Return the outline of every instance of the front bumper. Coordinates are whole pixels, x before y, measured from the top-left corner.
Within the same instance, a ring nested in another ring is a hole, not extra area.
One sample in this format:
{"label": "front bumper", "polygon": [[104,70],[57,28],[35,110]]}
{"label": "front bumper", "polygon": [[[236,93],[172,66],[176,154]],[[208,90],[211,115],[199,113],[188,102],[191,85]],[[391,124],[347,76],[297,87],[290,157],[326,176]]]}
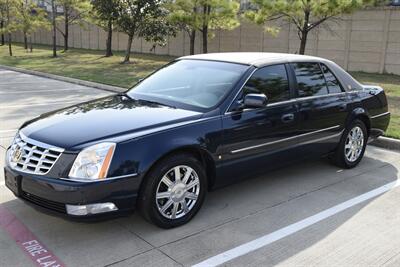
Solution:
{"label": "front bumper", "polygon": [[98,217],[104,214],[77,216],[67,214],[66,204],[71,205],[86,205],[100,203],[114,203],[118,210],[109,212],[107,215],[130,212],[134,210],[139,186],[139,177],[126,177],[118,179],[113,179],[90,183],[69,181],[61,179],[47,177],[24,173],[13,170],[7,165],[4,169],[5,184],[16,196],[34,205],[56,213],[72,217]]}

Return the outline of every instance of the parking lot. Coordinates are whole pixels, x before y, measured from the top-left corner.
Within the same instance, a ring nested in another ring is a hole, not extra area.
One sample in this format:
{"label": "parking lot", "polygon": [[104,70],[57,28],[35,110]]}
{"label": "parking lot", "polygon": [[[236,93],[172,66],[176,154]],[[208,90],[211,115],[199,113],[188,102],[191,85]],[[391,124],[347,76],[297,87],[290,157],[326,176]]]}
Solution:
{"label": "parking lot", "polygon": [[[368,266],[400,266],[400,189],[399,185],[400,153],[369,146],[365,157],[358,167],[350,170],[342,170],[332,165],[325,159],[304,162],[209,193],[201,210],[189,224],[175,229],[164,230],[147,223],[137,214],[100,222],[76,222],[42,213],[20,201],[5,187],[3,173],[0,174],[0,266],[189,266],[197,264],[204,266],[226,265],[231,266],[268,266],[272,265],[293,266]],[[5,152],[19,126],[25,121],[45,112],[109,94],[110,92],[0,69],[0,167],[4,166]],[[31,247],[37,243],[48,252],[47,256],[39,257]]]}

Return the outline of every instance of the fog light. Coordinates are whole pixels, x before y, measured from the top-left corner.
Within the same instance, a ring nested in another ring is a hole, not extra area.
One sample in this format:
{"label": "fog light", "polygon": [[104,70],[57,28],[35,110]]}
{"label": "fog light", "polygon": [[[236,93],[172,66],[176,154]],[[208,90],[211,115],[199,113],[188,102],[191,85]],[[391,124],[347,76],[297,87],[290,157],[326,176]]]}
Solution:
{"label": "fog light", "polygon": [[118,210],[118,208],[112,203],[98,203],[98,204],[78,205],[68,205],[67,203],[66,208],[67,212],[69,215],[82,216],[86,215],[103,213]]}

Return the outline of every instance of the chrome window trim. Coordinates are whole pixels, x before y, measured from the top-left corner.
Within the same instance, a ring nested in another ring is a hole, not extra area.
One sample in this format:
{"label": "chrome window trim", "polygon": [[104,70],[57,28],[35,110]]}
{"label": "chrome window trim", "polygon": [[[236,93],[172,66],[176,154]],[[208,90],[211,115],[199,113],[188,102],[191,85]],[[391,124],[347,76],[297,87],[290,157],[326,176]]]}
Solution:
{"label": "chrome window trim", "polygon": [[250,109],[252,108],[246,109],[244,109],[240,111],[230,111],[224,114],[224,115],[228,115],[240,112],[245,112],[250,111],[261,110],[266,108],[278,106],[286,104],[298,102],[296,98],[293,98],[288,100],[276,102],[269,104],[266,106],[262,108]]}
{"label": "chrome window trim", "polygon": [[373,119],[384,116],[389,115],[390,115],[390,112],[385,112],[380,114],[372,116],[371,115],[371,119]]}
{"label": "chrome window trim", "polygon": [[[348,91],[337,93],[320,95],[304,97],[299,97],[293,98],[286,100],[272,103],[267,105],[266,107],[277,106],[294,102],[310,100],[311,99],[315,99],[333,96],[342,96],[350,94],[356,94],[360,92],[357,90],[355,91]],[[230,115],[230,114],[238,112],[239,111],[229,111],[233,103],[247,82],[251,77],[257,69],[255,69],[246,80],[240,89],[236,94],[235,96],[226,110],[223,115]],[[264,109],[262,108],[259,108],[255,109],[245,109],[240,111],[240,112],[244,112],[257,110]]]}
{"label": "chrome window trim", "polygon": [[322,98],[332,96],[338,96],[357,93],[359,92],[355,91],[347,91],[345,92],[335,93],[331,94],[327,94],[314,96],[302,97],[298,97],[295,99],[300,100],[307,100],[317,98]]}
{"label": "chrome window trim", "polygon": [[303,100],[307,100],[317,98],[321,98],[333,96],[339,96],[351,94],[360,93],[357,91],[348,91],[344,92],[330,94],[318,95],[314,96],[300,97],[294,98],[299,101]]}
{"label": "chrome window trim", "polygon": [[297,97],[296,99],[300,101],[305,100],[315,99],[328,97],[333,96],[347,95],[346,94],[346,92],[340,92],[342,93],[327,94],[311,96],[301,97]]}
{"label": "chrome window trim", "polygon": [[235,100],[244,87],[248,81],[259,68],[255,68],[249,75],[243,83],[242,85],[235,95],[231,102],[228,106],[229,107],[225,110],[224,114],[227,114],[229,109],[230,109]]}
{"label": "chrome window trim", "polygon": [[[302,97],[292,98],[288,100],[281,101],[272,103],[267,105],[266,107],[272,107],[281,105],[286,104],[302,101],[304,100],[304,101],[312,99],[322,98],[332,96],[337,96],[350,94],[354,93],[358,93],[356,92],[340,92],[342,93],[338,93],[323,95],[316,96]],[[245,109],[239,112],[244,112],[258,110],[266,108],[264,107],[265,108],[249,109]],[[227,115],[238,112],[239,111],[228,111],[230,112],[225,112],[224,116],[225,115]],[[235,97],[236,100],[238,93]]]}
{"label": "chrome window trim", "polygon": [[[325,66],[330,73],[331,71],[331,73],[336,80],[339,84],[339,85],[341,92],[341,93],[346,92],[346,91],[340,80],[339,80],[337,76],[328,65],[323,62],[319,62],[319,65],[321,70],[324,77],[325,83],[327,87],[328,91],[328,95],[330,91],[329,88],[329,86],[327,81],[326,76],[323,70],[322,66]],[[336,94],[341,94],[339,93],[338,93]]]}
{"label": "chrome window trim", "polygon": [[297,102],[297,99],[296,98],[292,98],[292,99],[282,101],[276,102],[269,104],[266,106],[267,108],[270,107],[278,106],[291,103],[296,102]]}
{"label": "chrome window trim", "polygon": [[231,151],[231,152],[229,153],[234,154],[241,152],[258,148],[266,146],[283,142],[299,138],[317,133],[330,130],[336,129],[340,127],[340,125],[335,125],[337,126],[334,126],[318,130],[308,133],[306,133],[302,134],[287,138],[285,138],[274,141],[261,144],[243,148]]}

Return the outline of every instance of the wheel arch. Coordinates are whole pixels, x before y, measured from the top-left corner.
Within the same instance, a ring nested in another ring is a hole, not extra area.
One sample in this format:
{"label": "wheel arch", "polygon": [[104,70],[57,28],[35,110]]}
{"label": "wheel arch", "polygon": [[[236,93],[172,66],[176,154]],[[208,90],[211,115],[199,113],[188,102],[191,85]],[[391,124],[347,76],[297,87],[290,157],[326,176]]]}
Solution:
{"label": "wheel arch", "polygon": [[359,108],[354,109],[348,119],[346,126],[349,126],[354,120],[358,119],[362,121],[365,125],[369,134],[370,133],[371,125],[371,121],[369,116],[368,115],[367,111],[363,108],[359,107]]}
{"label": "wheel arch", "polygon": [[215,183],[216,175],[216,167],[215,162],[210,153],[206,150],[196,145],[188,145],[176,148],[175,148],[165,153],[156,159],[148,168],[145,172],[143,176],[143,180],[141,181],[140,188],[143,186],[144,182],[147,178],[149,172],[160,162],[165,159],[173,155],[180,154],[187,154],[191,155],[197,159],[203,165],[206,174],[208,190],[210,190]]}

